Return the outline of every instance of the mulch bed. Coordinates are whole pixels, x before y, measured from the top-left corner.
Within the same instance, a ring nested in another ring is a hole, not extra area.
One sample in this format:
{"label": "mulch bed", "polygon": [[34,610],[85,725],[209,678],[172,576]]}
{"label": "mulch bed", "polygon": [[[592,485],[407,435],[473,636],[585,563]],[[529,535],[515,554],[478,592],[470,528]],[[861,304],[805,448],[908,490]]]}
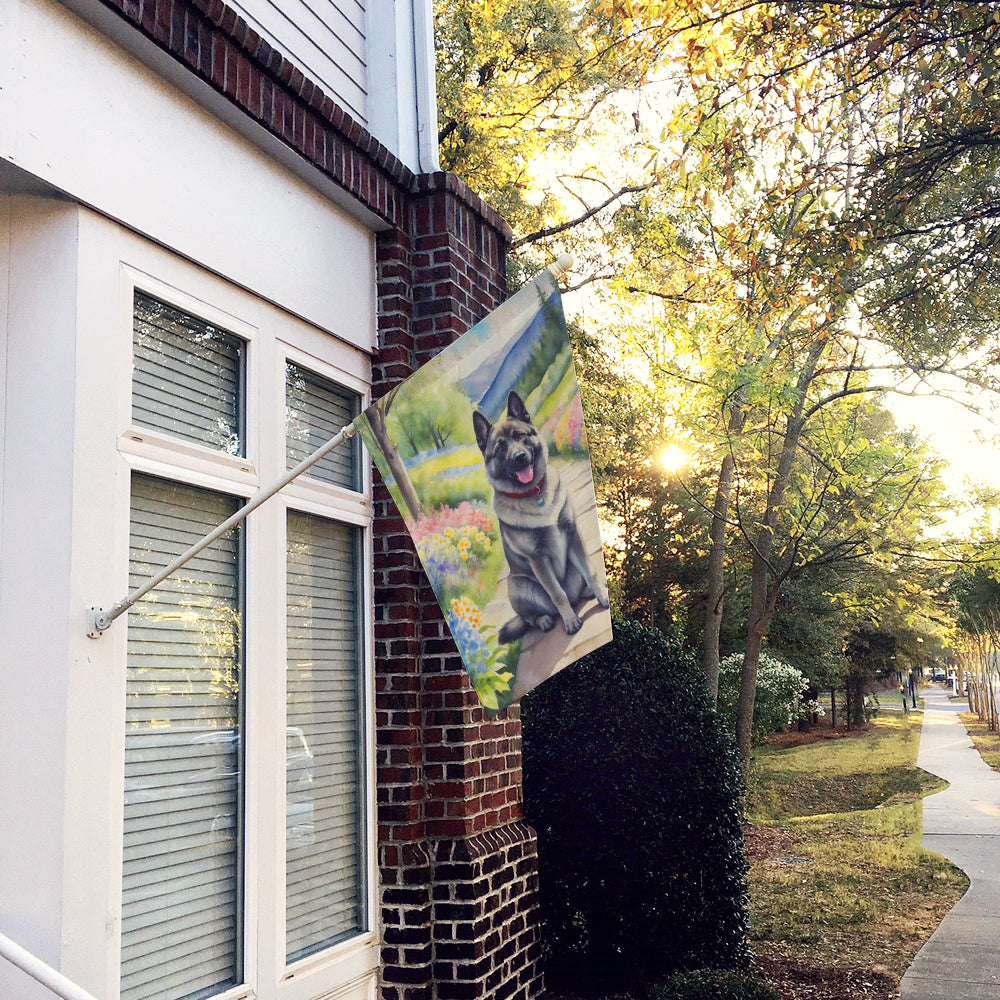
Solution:
{"label": "mulch bed", "polygon": [[753,971],[766,983],[790,1000],[896,1000],[898,996],[898,980],[888,972],[881,969],[819,966],[814,963],[778,954],[761,954],[762,946],[759,942],[754,946],[758,953],[753,960]]}
{"label": "mulch bed", "polygon": [[871,725],[848,730],[841,721],[835,730],[831,726],[829,716],[821,716],[817,722],[805,730],[793,728],[785,732],[773,734],[767,737],[767,744],[780,749],[814,743],[826,740],[852,738],[860,737],[871,730]]}

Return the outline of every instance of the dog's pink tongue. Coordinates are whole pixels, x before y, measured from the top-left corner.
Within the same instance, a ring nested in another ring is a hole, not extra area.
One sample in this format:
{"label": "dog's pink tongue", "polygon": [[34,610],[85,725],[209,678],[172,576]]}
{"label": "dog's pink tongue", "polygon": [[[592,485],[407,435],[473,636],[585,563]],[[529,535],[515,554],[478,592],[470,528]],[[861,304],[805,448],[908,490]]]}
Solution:
{"label": "dog's pink tongue", "polygon": [[529,483],[533,477],[533,469],[530,464],[523,469],[519,470],[516,474],[519,481],[523,484]]}

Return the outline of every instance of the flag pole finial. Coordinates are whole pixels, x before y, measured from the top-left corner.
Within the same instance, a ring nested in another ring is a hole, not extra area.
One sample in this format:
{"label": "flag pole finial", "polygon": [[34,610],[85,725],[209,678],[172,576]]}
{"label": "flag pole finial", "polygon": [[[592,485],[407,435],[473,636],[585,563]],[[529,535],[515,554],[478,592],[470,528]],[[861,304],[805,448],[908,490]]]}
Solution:
{"label": "flag pole finial", "polygon": [[569,253],[564,253],[558,257],[556,261],[549,265],[548,268],[555,279],[558,279],[572,269],[575,264],[575,258],[573,254]]}

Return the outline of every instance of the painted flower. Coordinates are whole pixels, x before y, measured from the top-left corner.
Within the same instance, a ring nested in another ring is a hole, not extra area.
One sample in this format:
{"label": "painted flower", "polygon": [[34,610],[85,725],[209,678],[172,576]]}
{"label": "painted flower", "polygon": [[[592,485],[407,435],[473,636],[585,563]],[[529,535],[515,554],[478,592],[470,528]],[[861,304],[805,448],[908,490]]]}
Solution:
{"label": "painted flower", "polygon": [[461,653],[463,660],[470,675],[486,672],[491,669],[490,654],[485,642],[478,629],[470,621],[453,613],[448,616],[449,627]]}
{"label": "painted flower", "polygon": [[483,623],[482,612],[468,597],[453,598],[451,602],[452,613],[469,622],[474,628],[479,629]]}

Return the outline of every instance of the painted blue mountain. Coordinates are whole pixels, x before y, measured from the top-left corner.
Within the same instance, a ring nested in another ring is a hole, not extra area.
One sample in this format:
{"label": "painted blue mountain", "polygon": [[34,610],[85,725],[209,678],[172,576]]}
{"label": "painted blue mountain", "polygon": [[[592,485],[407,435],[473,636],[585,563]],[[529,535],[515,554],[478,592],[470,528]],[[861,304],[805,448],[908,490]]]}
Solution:
{"label": "painted blue mountain", "polygon": [[546,323],[546,309],[541,309],[535,316],[523,333],[506,347],[506,356],[497,369],[495,357],[493,363],[480,366],[471,379],[464,379],[466,389],[473,400],[478,400],[479,407],[486,417],[492,421],[499,419],[505,411],[509,392],[517,387],[520,378],[542,345],[542,336]]}

